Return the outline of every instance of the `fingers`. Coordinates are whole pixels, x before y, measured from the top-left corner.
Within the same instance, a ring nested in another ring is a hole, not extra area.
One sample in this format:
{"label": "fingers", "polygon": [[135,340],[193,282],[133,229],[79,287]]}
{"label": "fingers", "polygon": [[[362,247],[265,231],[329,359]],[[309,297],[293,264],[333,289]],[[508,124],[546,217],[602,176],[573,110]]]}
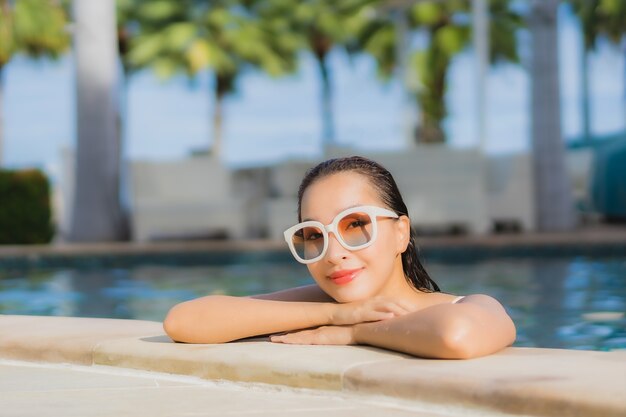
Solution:
{"label": "fingers", "polygon": [[397,303],[401,306],[408,312],[412,312],[417,310],[417,306],[410,302],[402,299],[403,300],[398,300]]}
{"label": "fingers", "polygon": [[270,341],[274,343],[290,343],[293,339],[293,337],[288,335],[274,335],[270,336]]}
{"label": "fingers", "polygon": [[407,307],[391,302],[387,302],[385,303],[374,307],[374,309],[369,311],[364,314],[363,321],[374,321],[385,320],[401,316],[407,314],[411,311]]}
{"label": "fingers", "polygon": [[323,326],[312,330],[308,330],[298,331],[279,336],[274,335],[270,336],[270,341],[275,343],[296,344],[319,345],[346,345],[355,344],[353,326]]}
{"label": "fingers", "polygon": [[370,322],[390,319],[396,317],[396,314],[392,312],[386,311],[372,311],[363,318],[363,322]]}
{"label": "fingers", "polygon": [[312,335],[312,331],[299,331],[280,335],[270,335],[270,341],[274,343],[295,344],[311,344],[312,340],[310,340]]}
{"label": "fingers", "polygon": [[363,322],[370,322],[390,319],[396,317],[402,316],[416,310],[416,307],[411,303],[405,300],[397,300],[379,296],[369,300],[337,305],[337,312],[332,319],[331,324],[336,325],[353,324]]}

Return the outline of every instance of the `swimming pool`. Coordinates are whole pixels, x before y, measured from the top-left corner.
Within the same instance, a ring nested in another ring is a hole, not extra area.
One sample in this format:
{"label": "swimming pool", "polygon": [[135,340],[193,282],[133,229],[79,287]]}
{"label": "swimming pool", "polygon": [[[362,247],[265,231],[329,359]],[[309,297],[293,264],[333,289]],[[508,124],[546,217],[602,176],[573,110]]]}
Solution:
{"label": "swimming pool", "polygon": [[[598,257],[580,256],[558,257],[516,257],[491,258],[474,261],[433,260],[425,263],[427,270],[444,291],[456,294],[485,293],[494,296],[504,304],[516,323],[518,330],[517,346],[602,350],[626,349],[626,256]],[[244,295],[267,292],[312,283],[305,267],[284,257],[256,256],[244,261],[223,260],[199,266],[189,265],[168,266],[161,263],[140,263],[135,266],[109,267],[88,263],[71,268],[49,268],[0,271],[0,314],[55,315],[68,316],[128,318],[160,321],[171,306],[178,302],[206,294]]]}

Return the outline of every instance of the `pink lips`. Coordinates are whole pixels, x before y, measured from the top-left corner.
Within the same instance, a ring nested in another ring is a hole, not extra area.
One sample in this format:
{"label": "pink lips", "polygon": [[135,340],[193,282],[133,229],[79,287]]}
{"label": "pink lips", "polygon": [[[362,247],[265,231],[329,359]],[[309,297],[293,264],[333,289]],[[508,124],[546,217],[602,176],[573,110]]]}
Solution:
{"label": "pink lips", "polygon": [[344,285],[352,281],[358,274],[362,270],[359,268],[357,269],[345,270],[341,270],[333,273],[328,276],[335,284],[340,285]]}

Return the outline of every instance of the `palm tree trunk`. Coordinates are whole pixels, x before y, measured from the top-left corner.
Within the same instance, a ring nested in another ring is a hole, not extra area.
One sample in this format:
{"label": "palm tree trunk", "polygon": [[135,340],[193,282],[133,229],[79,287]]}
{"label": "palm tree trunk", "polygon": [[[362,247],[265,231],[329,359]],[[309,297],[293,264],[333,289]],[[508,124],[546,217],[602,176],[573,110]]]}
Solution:
{"label": "palm tree trunk", "polygon": [[129,184],[130,182],[129,169],[127,157],[127,150],[125,146],[127,142],[126,135],[129,117],[128,95],[129,81],[129,72],[123,66],[122,77],[120,84],[121,86],[119,93],[118,107],[116,116],[117,128],[117,141],[119,149],[119,196],[121,221],[119,235],[121,240],[129,240],[132,238],[131,229],[131,209]]}
{"label": "palm tree trunk", "polygon": [[479,148],[484,151],[487,141],[487,77],[489,66],[489,5],[487,0],[474,0],[472,3],[472,43],[474,48],[476,75],[476,86],[475,90],[476,98],[476,135]]}
{"label": "palm tree trunk", "polygon": [[211,150],[211,155],[215,157],[215,158],[219,158],[222,151],[222,136],[223,114],[223,96],[216,94],[215,99],[213,113],[213,130],[212,134],[213,142]]}
{"label": "palm tree trunk", "polygon": [[4,88],[4,65],[0,65],[0,169],[3,165],[3,160],[4,138],[4,125],[3,110]]}
{"label": "palm tree trunk", "polygon": [[332,88],[330,74],[327,63],[327,55],[324,54],[317,57],[318,68],[322,83],[321,88],[321,104],[322,126],[322,137],[324,154],[326,154],[329,148],[335,140],[333,113],[333,105]]}
{"label": "palm tree trunk", "polygon": [[420,143],[430,144],[445,143],[445,135],[441,126],[441,123],[434,117],[426,112],[422,111],[420,116],[421,120],[417,138]]}
{"label": "palm tree trunk", "polygon": [[560,95],[557,50],[557,16],[558,0],[533,0],[529,22],[532,38],[531,86],[531,123],[537,229],[541,231],[564,231],[572,228],[574,224],[573,208],[570,185],[566,174],[564,148],[560,120]]}
{"label": "palm tree trunk", "polygon": [[[623,86],[624,92],[623,90],[624,97],[623,95],[624,110],[623,108],[624,114],[624,135],[626,138],[626,33],[623,37],[622,41],[623,45],[624,70],[623,79]],[[0,163],[1,165],[1,161],[0,159]]]}
{"label": "palm tree trunk", "polygon": [[222,151],[223,109],[223,100],[225,93],[225,82],[219,74],[216,74],[215,79],[216,84],[214,87],[214,98],[212,120],[212,144],[210,153],[213,157],[218,158],[220,157]]}
{"label": "palm tree trunk", "polygon": [[445,100],[446,84],[446,80],[451,58],[431,44],[427,53],[429,56],[428,60],[430,64],[430,74],[424,74],[424,91],[420,96],[419,100],[421,105],[420,124],[418,131],[418,142],[427,144],[444,143],[446,138],[442,123],[447,113]]}
{"label": "palm tree trunk", "polygon": [[321,84],[321,95],[320,100],[321,106],[322,130],[322,146],[325,156],[328,152],[329,148],[333,143],[335,139],[335,133],[333,115],[333,103],[331,74],[328,67],[327,58],[329,52],[332,46],[331,40],[326,36],[314,30],[310,35],[309,41],[311,49],[316,59],[320,76]]}
{"label": "palm tree trunk", "polygon": [[234,90],[236,79],[238,74],[236,73],[215,73],[214,98],[214,106],[212,119],[213,121],[213,130],[212,134],[213,142],[211,151],[211,155],[217,158],[221,157],[221,155],[223,144],[223,129],[224,107],[224,98]]}
{"label": "palm tree trunk", "polygon": [[591,142],[590,97],[589,68],[589,61],[590,57],[589,50],[584,46],[581,55],[581,90],[582,122],[583,141],[587,143]]}
{"label": "palm tree trunk", "polygon": [[69,239],[73,241],[113,241],[123,238],[123,219],[120,203],[120,146],[117,123],[117,111],[116,92],[117,88],[115,4],[112,0],[101,0],[96,2],[89,0],[75,0],[73,4],[76,24],[75,36],[77,128],[77,140],[74,197]]}

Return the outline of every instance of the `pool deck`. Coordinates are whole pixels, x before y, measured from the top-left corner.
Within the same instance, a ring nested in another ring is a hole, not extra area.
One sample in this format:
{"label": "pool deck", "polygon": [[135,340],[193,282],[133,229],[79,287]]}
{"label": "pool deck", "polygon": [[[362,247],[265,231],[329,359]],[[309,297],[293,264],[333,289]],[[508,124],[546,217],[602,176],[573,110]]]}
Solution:
{"label": "pool deck", "polygon": [[508,348],[494,355],[470,360],[428,360],[366,346],[309,346],[274,344],[261,337],[227,344],[195,345],[174,343],[164,334],[160,323],[151,321],[0,315],[0,408],[3,416],[119,415],[132,416],[222,415],[365,416],[503,416],[510,415],[576,417],[604,416],[626,416],[626,351],[605,352],[526,348]]}

